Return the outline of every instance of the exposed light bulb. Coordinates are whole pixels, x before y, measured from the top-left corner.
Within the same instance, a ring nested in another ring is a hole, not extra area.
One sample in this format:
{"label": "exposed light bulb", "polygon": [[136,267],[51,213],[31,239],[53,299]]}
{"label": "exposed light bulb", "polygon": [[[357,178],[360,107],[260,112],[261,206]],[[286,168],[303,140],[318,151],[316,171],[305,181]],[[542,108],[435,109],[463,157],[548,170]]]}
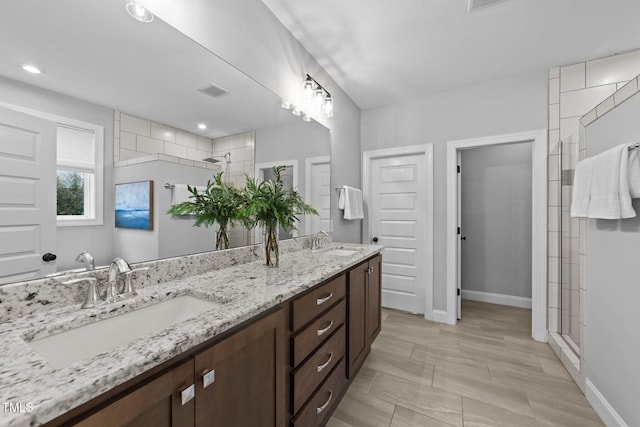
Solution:
{"label": "exposed light bulb", "polygon": [[298,107],[294,106],[293,106],[292,110],[292,114],[295,116],[299,116],[303,113],[302,112]]}
{"label": "exposed light bulb", "polygon": [[311,116],[309,114],[305,113],[304,112],[303,118],[302,116],[303,121],[307,122],[311,122],[313,120]]}
{"label": "exposed light bulb", "polygon": [[324,98],[324,93],[323,89],[319,88],[318,87],[315,91],[314,102],[318,105],[322,105]]}
{"label": "exposed light bulb", "polygon": [[148,10],[134,0],[127,0],[125,7],[130,16],[137,20],[141,22],[148,23],[152,22],[155,16]]}
{"label": "exposed light bulb", "polygon": [[330,96],[328,96],[324,99],[324,103],[323,107],[325,115],[329,118],[333,117],[334,113],[334,109],[333,100]]}
{"label": "exposed light bulb", "polygon": [[306,77],[308,78],[304,82],[303,95],[305,102],[310,102],[312,98],[314,92],[313,87],[313,82],[310,77]]}
{"label": "exposed light bulb", "polygon": [[39,68],[33,65],[29,64],[21,64],[21,68],[25,71],[34,74],[42,74],[42,70]]}
{"label": "exposed light bulb", "polygon": [[292,104],[289,102],[285,100],[283,100],[281,104],[281,107],[286,110],[288,110],[292,108]]}
{"label": "exposed light bulb", "polygon": [[198,129],[203,130],[207,129],[207,128],[206,124],[202,123],[201,123],[197,125]]}

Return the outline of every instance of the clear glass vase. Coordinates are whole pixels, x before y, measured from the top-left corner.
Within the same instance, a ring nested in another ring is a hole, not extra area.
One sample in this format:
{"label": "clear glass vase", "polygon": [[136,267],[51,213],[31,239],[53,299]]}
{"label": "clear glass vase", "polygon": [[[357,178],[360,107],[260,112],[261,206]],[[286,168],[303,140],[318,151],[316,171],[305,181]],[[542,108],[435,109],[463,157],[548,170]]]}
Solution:
{"label": "clear glass vase", "polygon": [[216,232],[216,250],[227,249],[229,248],[228,227],[228,222],[223,224],[219,224],[219,228]]}
{"label": "clear glass vase", "polygon": [[277,219],[265,222],[263,240],[265,255],[265,265],[272,267],[279,267],[279,229]]}

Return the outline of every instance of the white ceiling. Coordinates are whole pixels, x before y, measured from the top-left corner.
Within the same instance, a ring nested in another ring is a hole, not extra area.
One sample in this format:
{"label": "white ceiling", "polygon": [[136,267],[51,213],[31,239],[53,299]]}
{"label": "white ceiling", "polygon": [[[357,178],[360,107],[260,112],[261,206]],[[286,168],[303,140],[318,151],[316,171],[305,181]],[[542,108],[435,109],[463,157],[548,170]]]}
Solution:
{"label": "white ceiling", "polygon": [[545,70],[553,66],[564,65],[640,48],[640,0],[508,0],[468,13],[467,8],[468,0],[262,0],[359,106],[364,109],[512,75]]}

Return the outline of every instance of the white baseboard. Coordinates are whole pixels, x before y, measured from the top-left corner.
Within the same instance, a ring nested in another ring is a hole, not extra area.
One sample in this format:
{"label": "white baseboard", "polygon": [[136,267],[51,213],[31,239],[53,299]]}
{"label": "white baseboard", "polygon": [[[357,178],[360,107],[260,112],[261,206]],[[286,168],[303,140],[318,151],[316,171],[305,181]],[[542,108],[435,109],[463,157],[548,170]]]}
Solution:
{"label": "white baseboard", "polygon": [[603,421],[607,427],[629,427],[620,416],[599,391],[591,381],[587,378],[585,383],[586,387],[586,398]]}
{"label": "white baseboard", "polygon": [[438,310],[434,309],[432,313],[432,319],[434,322],[447,323],[447,312],[443,310]]}
{"label": "white baseboard", "polygon": [[462,289],[462,298],[465,299],[496,304],[505,305],[523,308],[532,308],[532,299],[530,298],[520,297],[508,295]]}

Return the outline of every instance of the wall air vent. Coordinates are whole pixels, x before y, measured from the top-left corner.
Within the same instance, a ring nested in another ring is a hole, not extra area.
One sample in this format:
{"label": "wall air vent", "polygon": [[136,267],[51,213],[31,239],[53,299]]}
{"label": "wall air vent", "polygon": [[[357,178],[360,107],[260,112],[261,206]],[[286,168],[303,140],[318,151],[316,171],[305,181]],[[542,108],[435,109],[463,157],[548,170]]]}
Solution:
{"label": "wall air vent", "polygon": [[470,12],[489,6],[490,6],[501,2],[505,0],[469,0],[468,7],[468,11]]}
{"label": "wall air vent", "polygon": [[212,83],[204,88],[200,88],[197,90],[212,97],[219,97],[225,95],[229,93],[228,91]]}

